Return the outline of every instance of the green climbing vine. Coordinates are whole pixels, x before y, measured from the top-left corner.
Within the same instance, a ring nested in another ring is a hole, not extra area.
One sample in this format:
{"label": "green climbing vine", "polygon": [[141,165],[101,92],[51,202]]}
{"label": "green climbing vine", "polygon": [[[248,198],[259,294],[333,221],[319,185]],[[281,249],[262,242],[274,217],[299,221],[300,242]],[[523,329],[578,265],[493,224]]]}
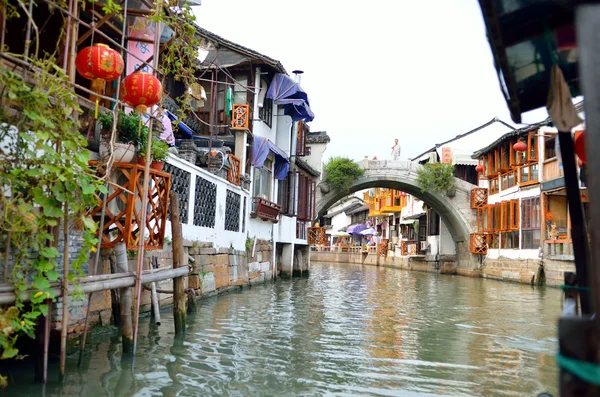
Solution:
{"label": "green climbing vine", "polygon": [[[21,74],[11,71],[0,63],[0,101],[11,106],[0,106],[0,186],[5,187],[0,197],[0,241],[10,247],[13,259],[12,268],[7,278],[15,287],[16,301],[14,306],[0,312],[0,359],[7,359],[19,355],[14,343],[21,334],[33,338],[36,318],[47,313],[46,299],[56,298],[50,283],[59,280],[61,274],[57,272],[59,253],[53,231],[64,226],[62,222],[67,213],[71,229],[76,226],[82,231],[83,246],[78,255],[72,259],[69,277],[72,282],[83,275],[82,268],[96,242],[97,223],[86,215],[87,208],[98,204],[98,192],[107,193],[101,181],[88,166],[89,157],[86,140],[79,131],[79,123],[76,115],[81,111],[72,85],[62,69],[57,67],[53,58],[42,60],[28,59],[38,78],[34,84],[27,83]],[[8,270],[8,258],[4,258],[4,269]]]}

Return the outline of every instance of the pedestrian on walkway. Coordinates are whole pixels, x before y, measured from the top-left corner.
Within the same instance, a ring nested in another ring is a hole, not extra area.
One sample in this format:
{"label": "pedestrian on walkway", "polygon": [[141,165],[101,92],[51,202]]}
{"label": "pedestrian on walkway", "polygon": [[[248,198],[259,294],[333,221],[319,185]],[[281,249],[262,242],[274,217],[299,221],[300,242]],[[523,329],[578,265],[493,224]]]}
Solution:
{"label": "pedestrian on walkway", "polygon": [[392,145],[392,156],[393,160],[398,160],[400,156],[401,150],[401,148],[398,142],[398,140],[396,137],[395,142],[393,147]]}

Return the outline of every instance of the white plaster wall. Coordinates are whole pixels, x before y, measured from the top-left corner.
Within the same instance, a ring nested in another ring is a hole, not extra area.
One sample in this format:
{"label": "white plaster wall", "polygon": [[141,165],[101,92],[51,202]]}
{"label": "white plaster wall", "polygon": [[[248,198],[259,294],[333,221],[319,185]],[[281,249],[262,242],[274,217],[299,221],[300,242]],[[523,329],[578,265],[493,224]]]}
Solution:
{"label": "white plaster wall", "polygon": [[[182,224],[182,231],[184,239],[195,241],[212,242],[216,248],[224,247],[228,248],[232,246],[237,250],[245,250],[246,233],[242,232],[243,202],[245,196],[247,201],[246,216],[249,214],[251,205],[250,194],[239,187],[183,160],[176,156],[169,154],[168,163],[186,171],[191,173],[188,210],[188,224]],[[193,225],[196,178],[197,175],[216,184],[217,188],[215,223],[215,228],[201,227]],[[226,193],[228,189],[241,195],[240,204],[240,228],[239,232],[226,231],[224,228],[225,220],[225,213]],[[171,227],[171,222],[167,220],[165,234],[167,237],[172,238]],[[247,220],[245,225],[249,226]]]}
{"label": "white plaster wall", "polygon": [[269,221],[264,221],[258,218],[251,218],[248,226],[248,234],[250,238],[256,238],[265,240],[269,241],[272,239],[273,223]]}
{"label": "white plaster wall", "polygon": [[440,236],[438,235],[435,235],[431,236],[427,236],[426,240],[429,246],[427,251],[428,255],[437,255],[439,252]]}
{"label": "white plaster wall", "polygon": [[321,173],[321,180],[323,175],[323,157],[327,147],[327,144],[311,144],[307,146],[311,147],[311,155],[304,158],[310,166]]}
{"label": "white plaster wall", "polygon": [[296,241],[296,227],[297,217],[292,217],[281,215],[279,219],[278,227],[277,242],[287,243],[291,243]]}
{"label": "white plaster wall", "polygon": [[540,259],[540,249],[489,249],[487,258],[492,259],[504,258],[511,259]]}
{"label": "white plaster wall", "polygon": [[443,221],[441,221],[440,228],[440,239],[441,237],[440,246],[440,255],[456,255],[456,246],[449,231],[447,227]]}
{"label": "white plaster wall", "polygon": [[278,109],[276,114],[274,110],[274,114],[278,116],[273,118],[277,119],[277,126],[274,125],[273,128],[276,132],[276,136],[272,141],[289,155],[290,155],[290,148],[293,152],[294,147],[295,139],[290,146],[290,140],[292,136],[292,132],[291,128],[294,123],[290,117],[284,115],[283,109]]}
{"label": "white plaster wall", "polygon": [[331,219],[332,221],[332,228],[329,230],[327,230],[327,234],[335,234],[341,229],[345,227],[350,225],[351,221],[351,216],[346,215],[343,211],[342,213],[336,215]]}
{"label": "white plaster wall", "polygon": [[286,116],[284,117],[278,117],[279,121],[276,133],[276,139],[273,141],[276,145],[278,147],[288,155],[288,158],[292,153],[292,139],[291,141],[292,134],[290,130],[291,126],[291,118]]}

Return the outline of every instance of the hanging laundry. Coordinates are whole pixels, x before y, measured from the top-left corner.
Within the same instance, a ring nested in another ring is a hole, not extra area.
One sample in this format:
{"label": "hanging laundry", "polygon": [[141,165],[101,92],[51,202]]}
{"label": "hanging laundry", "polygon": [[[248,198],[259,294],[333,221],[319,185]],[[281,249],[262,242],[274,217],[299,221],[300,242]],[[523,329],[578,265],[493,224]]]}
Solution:
{"label": "hanging laundry", "polygon": [[231,117],[232,113],[234,98],[233,91],[231,87],[229,86],[226,93],[226,110],[225,108],[226,114],[230,117]]}

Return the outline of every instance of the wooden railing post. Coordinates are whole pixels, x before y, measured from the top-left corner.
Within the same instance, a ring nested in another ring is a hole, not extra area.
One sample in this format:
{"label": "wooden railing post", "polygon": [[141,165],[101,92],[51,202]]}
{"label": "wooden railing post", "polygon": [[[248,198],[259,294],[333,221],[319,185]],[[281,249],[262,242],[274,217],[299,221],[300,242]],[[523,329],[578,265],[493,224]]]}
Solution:
{"label": "wooden railing post", "polygon": [[[182,229],[180,218],[180,213],[179,198],[177,193],[171,192],[171,216],[172,236],[173,258],[173,268],[175,269],[183,266],[184,255]],[[182,334],[185,330],[186,314],[184,281],[183,277],[177,277],[173,279],[173,303],[175,330],[175,334]]]}

